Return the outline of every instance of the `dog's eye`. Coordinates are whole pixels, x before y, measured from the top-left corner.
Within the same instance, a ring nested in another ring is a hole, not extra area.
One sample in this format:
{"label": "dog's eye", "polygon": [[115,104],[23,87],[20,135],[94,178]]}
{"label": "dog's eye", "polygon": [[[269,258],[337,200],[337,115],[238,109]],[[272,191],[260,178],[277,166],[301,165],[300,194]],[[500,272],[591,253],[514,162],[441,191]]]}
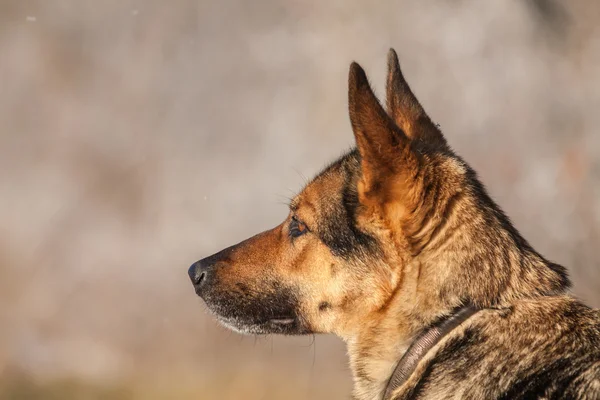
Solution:
{"label": "dog's eye", "polygon": [[299,221],[296,217],[292,217],[289,227],[289,233],[290,237],[295,238],[300,236],[308,232],[308,228],[307,227],[303,222]]}

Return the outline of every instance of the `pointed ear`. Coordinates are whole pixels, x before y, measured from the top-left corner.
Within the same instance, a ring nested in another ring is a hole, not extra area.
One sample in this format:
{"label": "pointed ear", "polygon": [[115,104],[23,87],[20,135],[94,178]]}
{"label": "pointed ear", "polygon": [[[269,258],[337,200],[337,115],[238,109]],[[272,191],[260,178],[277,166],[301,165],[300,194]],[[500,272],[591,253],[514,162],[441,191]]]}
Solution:
{"label": "pointed ear", "polygon": [[349,77],[349,114],[358,149],[361,156],[362,178],[359,184],[359,193],[362,197],[374,195],[382,195],[387,198],[385,194],[393,183],[398,181],[409,182],[405,179],[396,179],[401,175],[414,176],[414,170],[418,168],[418,162],[416,156],[412,151],[410,141],[391,119],[378,101],[371,88],[364,71],[357,63],[351,63]]}
{"label": "pointed ear", "polygon": [[404,131],[407,136],[414,140],[417,139],[435,147],[446,147],[447,143],[440,130],[429,118],[406,82],[401,71],[397,55],[394,49],[390,49],[388,55],[388,72],[386,96],[388,113],[399,127]]}

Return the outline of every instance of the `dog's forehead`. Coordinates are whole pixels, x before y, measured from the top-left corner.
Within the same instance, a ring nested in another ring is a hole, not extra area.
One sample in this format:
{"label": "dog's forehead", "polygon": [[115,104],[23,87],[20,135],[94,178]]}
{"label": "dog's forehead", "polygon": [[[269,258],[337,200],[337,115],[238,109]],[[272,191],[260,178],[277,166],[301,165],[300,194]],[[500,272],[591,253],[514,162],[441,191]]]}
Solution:
{"label": "dog's forehead", "polygon": [[324,170],[305,186],[301,192],[291,201],[290,208],[294,211],[303,210],[303,211],[317,214],[325,208],[329,206],[334,202],[339,202],[346,177],[339,165],[332,165]]}

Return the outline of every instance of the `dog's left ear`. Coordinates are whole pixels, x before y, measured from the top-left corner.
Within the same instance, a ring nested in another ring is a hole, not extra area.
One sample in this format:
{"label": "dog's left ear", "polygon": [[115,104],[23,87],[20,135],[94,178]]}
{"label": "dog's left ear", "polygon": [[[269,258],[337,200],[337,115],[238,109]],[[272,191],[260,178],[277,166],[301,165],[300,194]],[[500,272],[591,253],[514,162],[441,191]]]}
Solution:
{"label": "dog's left ear", "polygon": [[405,133],[409,137],[413,140],[419,140],[432,147],[447,147],[447,143],[440,130],[430,119],[408,85],[401,71],[397,55],[394,49],[390,49],[388,55],[388,72],[386,92],[387,110],[390,115],[395,122]]}

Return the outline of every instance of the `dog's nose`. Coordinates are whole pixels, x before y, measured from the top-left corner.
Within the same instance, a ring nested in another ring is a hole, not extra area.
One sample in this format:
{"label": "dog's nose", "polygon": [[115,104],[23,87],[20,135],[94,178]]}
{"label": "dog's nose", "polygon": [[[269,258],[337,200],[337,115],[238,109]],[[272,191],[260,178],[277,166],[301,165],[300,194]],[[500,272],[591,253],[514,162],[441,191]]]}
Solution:
{"label": "dog's nose", "polygon": [[208,271],[209,267],[208,263],[204,263],[200,260],[191,265],[188,271],[188,274],[192,282],[195,287],[201,287],[207,280]]}

